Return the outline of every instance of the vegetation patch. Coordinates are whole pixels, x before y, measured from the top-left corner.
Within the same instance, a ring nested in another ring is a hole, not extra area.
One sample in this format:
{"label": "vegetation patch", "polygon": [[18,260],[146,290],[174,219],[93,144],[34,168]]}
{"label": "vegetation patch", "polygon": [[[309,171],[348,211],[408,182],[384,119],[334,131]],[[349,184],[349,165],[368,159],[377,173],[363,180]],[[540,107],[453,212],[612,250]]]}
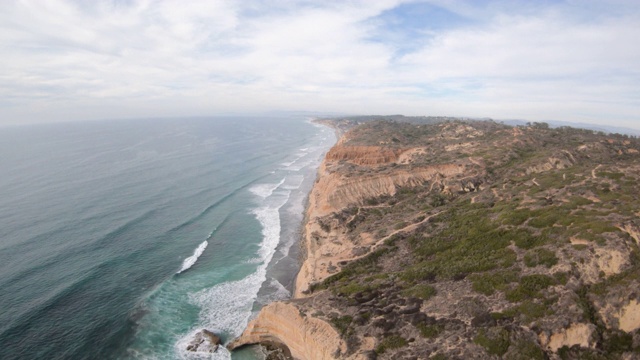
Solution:
{"label": "vegetation patch", "polygon": [[502,328],[492,328],[488,330],[481,329],[478,334],[474,339],[475,343],[485,348],[485,349],[489,354],[501,356],[506,353],[510,345],[510,334],[506,329]]}
{"label": "vegetation patch", "polygon": [[469,277],[472,283],[473,290],[486,295],[492,295],[497,290],[503,291],[507,289],[509,284],[518,281],[518,272],[513,270],[504,270],[490,273],[474,274]]}
{"label": "vegetation patch", "polygon": [[509,244],[517,238],[517,233],[507,229],[500,229],[489,219],[486,209],[480,209],[468,203],[458,203],[458,207],[438,216],[438,220],[447,224],[446,228],[426,238],[414,241],[414,255],[421,261],[407,269],[400,275],[403,280],[413,283],[434,278],[447,279],[460,279],[470,274],[489,271],[499,268],[507,268],[513,265],[517,258],[515,253],[508,248]]}
{"label": "vegetation patch", "polygon": [[435,288],[429,285],[425,284],[419,284],[414,286],[403,291],[402,294],[408,297],[414,297],[422,299],[427,300],[434,296],[437,292]]}
{"label": "vegetation patch", "polygon": [[550,268],[558,263],[558,259],[556,256],[554,251],[549,250],[545,248],[537,248],[527,252],[524,257],[524,262],[526,266],[530,267],[534,267],[540,265]]}
{"label": "vegetation patch", "polygon": [[510,359],[515,360],[543,360],[547,359],[547,358],[544,352],[537,343],[529,340],[521,340],[513,344],[514,350],[509,352]]}
{"label": "vegetation patch", "polygon": [[503,312],[504,317],[515,317],[522,316],[524,320],[528,322],[542,317],[547,315],[551,313],[551,311],[547,305],[540,303],[534,302],[529,300],[525,300],[519,305],[509,309]]}
{"label": "vegetation patch", "polygon": [[514,289],[506,293],[506,298],[512,302],[519,302],[528,299],[539,297],[541,291],[556,283],[556,280],[546,275],[538,274],[521,276],[518,286]]}
{"label": "vegetation patch", "polygon": [[534,235],[529,231],[525,229],[518,229],[514,231],[514,241],[516,246],[522,249],[531,249],[540,246],[544,245],[549,242],[549,238],[544,235]]}
{"label": "vegetation patch", "polygon": [[395,349],[403,347],[407,345],[407,340],[402,337],[398,335],[390,335],[392,336],[385,337],[376,348],[375,350],[377,354],[382,354],[388,350]]}
{"label": "vegetation patch", "polygon": [[439,336],[444,330],[444,327],[441,325],[428,325],[424,323],[421,323],[417,325],[417,327],[420,332],[421,336],[425,337],[426,338],[435,338]]}
{"label": "vegetation patch", "polygon": [[341,336],[344,336],[348,331],[352,322],[353,318],[351,316],[345,315],[347,316],[334,317],[330,319],[331,323]]}

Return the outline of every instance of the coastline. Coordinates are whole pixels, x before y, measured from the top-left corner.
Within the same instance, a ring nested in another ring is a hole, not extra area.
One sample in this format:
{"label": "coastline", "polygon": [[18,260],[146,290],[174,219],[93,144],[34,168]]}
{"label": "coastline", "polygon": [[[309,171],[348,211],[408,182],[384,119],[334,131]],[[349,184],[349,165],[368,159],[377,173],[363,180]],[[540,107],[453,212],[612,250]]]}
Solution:
{"label": "coastline", "polygon": [[[325,164],[327,153],[342,141],[342,137],[346,131],[334,125],[336,124],[330,120],[314,119],[310,122],[325,126],[334,130],[334,134],[336,138],[335,143],[323,155],[323,157],[318,166],[314,180],[314,182],[305,199],[304,204],[304,214],[299,233],[299,239],[297,243],[298,253],[298,268],[296,273],[293,277],[293,281],[291,289],[291,299],[295,299],[300,297],[298,294],[299,287],[298,282],[298,278],[303,265],[308,259],[309,254],[308,243],[308,229],[307,227],[311,219],[311,206],[313,206],[313,202],[311,200],[314,190],[322,175],[321,171],[322,171]],[[310,284],[306,284],[308,288]]]}
{"label": "coastline", "polygon": [[327,177],[327,155],[344,141],[344,136],[347,131],[346,127],[340,127],[339,124],[332,120],[315,119],[313,122],[333,129],[336,137],[336,141],[332,147],[325,153],[317,169],[314,184],[310,190],[306,200],[303,222],[301,228],[301,236],[299,241],[300,255],[299,257],[300,261],[297,273],[294,278],[294,283],[291,299],[298,299],[306,297],[305,293],[309,288],[314,280],[303,272],[307,270],[309,261],[316,261],[310,257],[312,235],[317,229],[318,225],[314,218],[324,215],[319,212],[319,207],[318,200],[322,195],[320,190],[321,184]]}
{"label": "coastline", "polygon": [[[343,321],[350,321],[358,316],[345,312],[335,304],[335,296],[331,291],[323,290],[323,281],[340,271],[354,260],[384,251],[386,240],[396,233],[411,231],[431,218],[427,217],[416,223],[410,223],[383,236],[365,231],[352,238],[348,226],[359,214],[350,212],[353,205],[363,205],[367,199],[394,196],[399,188],[420,186],[428,182],[442,187],[442,191],[449,191],[450,186],[459,186],[459,179],[472,177],[476,175],[472,162],[467,160],[457,163],[427,164],[416,168],[393,166],[410,162],[415,154],[422,154],[423,148],[402,148],[391,150],[383,144],[362,146],[349,144],[349,133],[347,129],[355,124],[338,120],[334,128],[342,135],[326,154],[317,171],[317,178],[309,194],[304,219],[303,236],[301,240],[301,261],[292,297],[288,300],[274,302],[262,308],[257,317],[252,320],[242,334],[228,345],[229,351],[247,345],[275,342],[280,343],[289,348],[293,358],[302,360],[311,359],[337,359],[366,360],[376,356],[374,348],[378,342],[375,336],[366,332],[356,335],[345,336]],[[410,300],[402,311],[414,312],[415,307]],[[353,173],[353,166],[368,168],[372,171]],[[366,302],[372,298],[361,297],[359,302]]]}
{"label": "coastline", "polygon": [[[638,307],[627,285],[613,276],[626,276],[625,281],[635,281],[639,270],[628,247],[637,245],[636,231],[622,224],[630,224],[638,213],[619,207],[624,221],[572,211],[591,211],[611,193],[597,190],[586,200],[567,207],[585,194],[580,176],[609,188],[612,179],[604,172],[595,173],[613,156],[621,160],[610,168],[615,177],[636,177],[638,166],[628,154],[638,154],[629,138],[604,138],[599,134],[568,130],[598,150],[582,157],[587,145],[567,149],[565,142],[545,128],[512,129],[492,122],[447,122],[428,126],[387,123],[368,125],[346,132],[327,153],[317,172],[317,179],[308,197],[301,243],[303,254],[292,299],[267,304],[239,338],[230,343],[230,349],[245,345],[278,342],[287,347],[293,359],[368,359],[429,358],[438,354],[454,358],[511,358],[524,352],[527,358],[555,358],[568,349],[575,355],[599,353],[601,345],[625,359],[640,349],[635,346],[640,322],[634,312]],[[548,142],[557,151],[551,155],[543,149],[534,158],[521,158],[515,164],[508,151],[514,142],[523,148]],[[575,221],[554,233],[539,233],[541,214],[564,215]],[[586,239],[574,236],[576,231],[595,236],[583,221],[589,217],[611,225],[607,237]],[[566,253],[581,257],[586,246],[595,246],[590,261],[575,265]],[[615,183],[626,193],[619,204],[631,201],[632,183]],[[500,286],[486,291],[488,279],[509,275]],[[599,318],[585,318],[580,300],[586,302]],[[499,355],[489,344],[494,339],[504,339]],[[513,209],[527,215],[523,222],[512,221]],[[547,190],[544,202],[534,200],[539,187]],[[548,313],[535,310],[548,304],[555,305]],[[537,254],[546,253],[549,263],[541,263]],[[525,290],[541,281],[540,290]],[[623,347],[616,339],[622,336],[628,341]],[[487,158],[475,156],[485,150]],[[600,287],[613,290],[603,294]],[[508,314],[496,319],[492,314]],[[529,183],[517,180],[527,176]],[[596,291],[588,290],[595,283]]]}
{"label": "coastline", "polygon": [[[267,270],[268,276],[273,278],[281,287],[284,293],[286,290],[287,295],[274,298],[268,296],[260,302],[260,297],[254,306],[254,310],[258,310],[263,307],[274,301],[281,300],[287,300],[293,297],[295,290],[296,279],[300,269],[300,265],[306,256],[306,250],[301,240],[306,232],[304,227],[308,220],[309,195],[318,179],[318,169],[323,161],[327,151],[337,142],[338,138],[322,151],[317,159],[317,165],[305,173],[303,181],[300,188],[302,196],[296,195],[303,200],[296,203],[295,207],[301,210],[293,209],[291,204],[284,212],[295,211],[297,215],[302,215],[296,220],[297,216],[285,216],[281,221],[290,225],[282,225],[295,230],[281,234],[281,244],[278,245],[278,252],[282,247],[286,247],[286,254],[269,265]],[[309,119],[308,123],[315,125],[319,125],[336,130],[327,123],[313,119]],[[336,137],[338,132],[333,132]]]}
{"label": "coastline", "polygon": [[342,142],[345,130],[335,126],[332,122],[314,119],[313,122],[333,129],[336,137],[336,142],[324,155],[316,171],[314,182],[304,202],[304,214],[299,233],[298,248],[298,268],[293,280],[290,299],[275,301],[265,305],[259,312],[257,317],[250,321],[242,335],[229,343],[227,347],[230,351],[247,345],[260,344],[264,346],[271,346],[275,344],[296,359],[335,359],[338,354],[346,352],[347,347],[337,331],[327,322],[304,312],[298,307],[300,300],[304,301],[306,291],[311,284],[311,279],[304,272],[313,253],[310,248],[310,240],[314,219],[318,217],[317,209],[318,185],[326,175],[325,171],[327,159],[327,155],[334,147]]}

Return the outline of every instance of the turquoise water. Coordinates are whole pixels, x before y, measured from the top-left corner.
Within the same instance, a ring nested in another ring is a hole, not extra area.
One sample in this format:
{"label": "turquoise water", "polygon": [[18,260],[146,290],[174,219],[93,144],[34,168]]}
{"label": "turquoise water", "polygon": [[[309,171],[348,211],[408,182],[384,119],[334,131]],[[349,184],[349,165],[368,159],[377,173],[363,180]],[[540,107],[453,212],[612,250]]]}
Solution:
{"label": "turquoise water", "polygon": [[[185,351],[192,335],[203,327],[220,333],[225,342],[240,334],[252,314],[266,302],[287,297],[297,268],[297,246],[306,196],[311,187],[322,155],[336,141],[332,131],[299,118],[218,118],[210,119],[159,119],[42,125],[0,129],[0,305],[0,359],[100,359],[117,358],[150,359],[203,358],[228,359],[231,355],[223,348],[213,355]],[[259,356],[250,349],[234,355],[234,359],[250,359]]]}

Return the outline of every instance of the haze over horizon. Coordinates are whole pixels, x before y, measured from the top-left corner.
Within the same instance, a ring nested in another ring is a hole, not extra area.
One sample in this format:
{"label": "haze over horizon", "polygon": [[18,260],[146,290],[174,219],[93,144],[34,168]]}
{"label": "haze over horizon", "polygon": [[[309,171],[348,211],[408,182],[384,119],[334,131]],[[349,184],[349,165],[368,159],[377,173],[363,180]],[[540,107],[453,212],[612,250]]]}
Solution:
{"label": "haze over horizon", "polygon": [[0,2],[0,67],[0,125],[117,118],[190,116],[278,111],[309,111],[372,114],[439,115],[539,121],[554,120],[640,128],[640,48],[635,45],[640,35],[640,1],[445,1],[248,1],[154,1],[79,1],[64,0]]}

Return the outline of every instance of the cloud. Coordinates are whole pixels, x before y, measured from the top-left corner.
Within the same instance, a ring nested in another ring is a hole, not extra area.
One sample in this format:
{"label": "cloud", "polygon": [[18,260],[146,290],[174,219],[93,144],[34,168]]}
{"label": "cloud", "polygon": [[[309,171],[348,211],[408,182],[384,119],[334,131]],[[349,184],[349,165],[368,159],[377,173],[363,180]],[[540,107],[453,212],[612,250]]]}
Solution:
{"label": "cloud", "polygon": [[187,1],[45,1],[26,0],[0,3],[0,67],[0,122],[54,121],[118,117],[208,115],[229,111],[309,110],[373,113],[435,114],[540,120],[551,119],[595,122],[615,119],[621,125],[640,127],[640,49],[632,44],[640,35],[640,9],[634,2],[616,1],[604,5],[595,1],[563,2],[389,1]]}

